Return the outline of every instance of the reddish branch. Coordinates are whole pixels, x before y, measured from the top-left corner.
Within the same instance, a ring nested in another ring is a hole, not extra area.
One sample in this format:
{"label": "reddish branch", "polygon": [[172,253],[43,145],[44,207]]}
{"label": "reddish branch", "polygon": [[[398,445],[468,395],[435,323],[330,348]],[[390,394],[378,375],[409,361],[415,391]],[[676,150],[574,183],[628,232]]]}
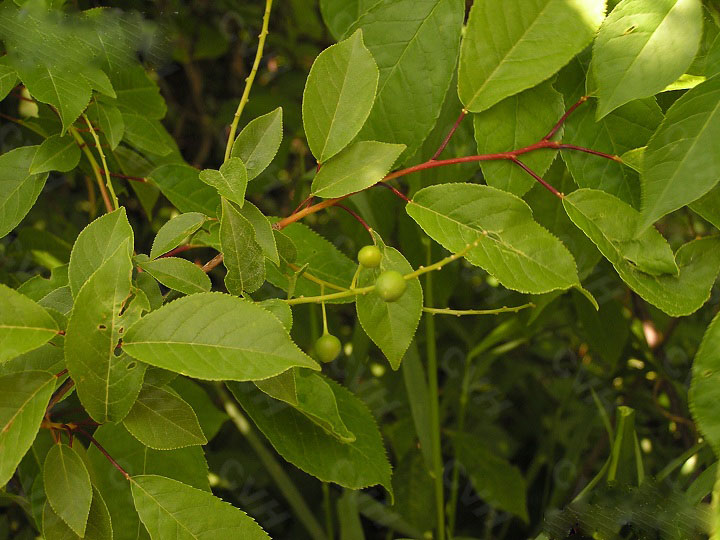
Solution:
{"label": "reddish branch", "polygon": [[[562,197],[562,194],[533,171],[526,165],[520,161],[519,156],[532,152],[545,149],[556,150],[571,150],[583,152],[622,163],[619,157],[585,147],[549,140],[556,134],[567,119],[588,98],[584,96],[572,106],[540,141],[516,150],[505,152],[467,156],[441,160],[436,159],[447,145],[466,113],[464,110],[432,158],[425,162],[390,173],[383,178],[380,183],[432,168],[471,162],[494,161],[504,160],[513,162],[522,168],[543,186],[556,196]],[[309,215],[339,203],[355,193],[351,193],[341,197],[328,199],[307,207],[301,207],[289,216],[275,223],[273,227],[279,230]]]}
{"label": "reddish branch", "polygon": [[341,204],[336,204],[335,206],[347,212],[353,217],[371,234],[371,229],[367,223],[355,212],[349,208]]}

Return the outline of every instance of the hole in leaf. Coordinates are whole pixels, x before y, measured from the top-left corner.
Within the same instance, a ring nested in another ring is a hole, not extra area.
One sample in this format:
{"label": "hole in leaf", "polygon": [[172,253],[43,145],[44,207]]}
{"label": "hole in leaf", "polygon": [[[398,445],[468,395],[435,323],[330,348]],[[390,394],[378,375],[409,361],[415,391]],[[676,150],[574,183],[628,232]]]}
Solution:
{"label": "hole in leaf", "polygon": [[713,374],[712,370],[708,369],[703,371],[702,375],[704,378],[708,378],[712,376]]}
{"label": "hole in leaf", "polygon": [[131,370],[136,368],[135,367],[137,366],[137,363],[133,361],[134,362],[130,362],[126,367],[127,370]]}
{"label": "hole in leaf", "polygon": [[122,334],[124,331],[124,327],[120,327],[118,331],[118,333]]}
{"label": "hole in leaf", "polygon": [[97,326],[98,330],[106,330],[107,328],[107,326],[103,324],[100,324]]}
{"label": "hole in leaf", "polygon": [[637,27],[636,25],[632,25],[626,29],[623,34],[623,35],[627,35],[635,31]]}

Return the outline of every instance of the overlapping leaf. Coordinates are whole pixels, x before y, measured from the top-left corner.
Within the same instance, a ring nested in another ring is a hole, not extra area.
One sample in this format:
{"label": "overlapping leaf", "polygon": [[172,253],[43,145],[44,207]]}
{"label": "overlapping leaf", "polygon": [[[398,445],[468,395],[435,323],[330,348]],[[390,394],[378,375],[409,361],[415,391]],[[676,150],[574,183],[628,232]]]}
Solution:
{"label": "overlapping leaf", "polygon": [[[83,539],[88,540],[112,540],[113,534],[111,519],[108,509],[99,491],[93,485],[93,495]],[[42,512],[42,529],[45,540],[73,540],[81,538],[63,521],[53,509],[49,502],[45,502]]]}
{"label": "overlapping leaf", "polygon": [[[563,114],[564,110],[562,96],[547,82],[507,98],[482,113],[473,115],[475,136],[478,152],[482,154],[504,152],[521,148],[536,142],[544,137]],[[479,162],[488,185],[522,196],[533,187],[535,180],[523,170],[515,164],[502,160]],[[556,155],[555,151],[542,150],[522,156],[523,162],[541,176],[547,171]],[[561,138],[562,130],[555,138]]]}
{"label": "overlapping leaf", "polygon": [[0,486],[4,486],[9,481],[23,457],[34,441],[45,413],[50,398],[55,387],[56,379],[51,373],[44,371],[28,370],[26,371],[0,376]]}
{"label": "overlapping leaf", "polygon": [[220,239],[223,255],[223,263],[227,269],[224,283],[231,294],[240,295],[244,292],[251,293],[261,287],[265,280],[265,268],[264,257],[262,248],[255,239],[255,228],[227,199],[222,198],[222,212],[220,228]]}
{"label": "overlapping leaf", "polygon": [[254,520],[243,512],[209,493],[168,478],[155,475],[134,476],[131,482],[133,500],[140,517],[152,538],[202,539],[209,540],[221,537],[254,540],[266,540],[270,538]]}
{"label": "overlapping leaf", "polygon": [[[588,189],[581,189],[563,197],[563,205],[574,222],[576,217],[578,226],[592,224],[594,231],[587,235],[594,241],[603,240],[596,244],[601,252],[614,264],[622,265],[628,264],[645,273],[653,275],[671,274],[677,276],[678,270],[674,256],[668,243],[656,229],[652,228],[637,233],[641,216],[639,212],[619,199],[603,191]],[[578,213],[584,217],[579,218]]]}
{"label": "overlapping leaf", "polygon": [[245,165],[247,172],[247,180],[249,181],[255,178],[266,169],[276,155],[282,140],[283,130],[282,108],[280,107],[270,112],[254,119],[245,126],[233,143],[231,156],[240,158]]}
{"label": "overlapping leaf", "polygon": [[20,293],[0,283],[0,336],[0,363],[4,362],[39,347],[57,335],[58,325],[45,309]]}
{"label": "overlapping leaf", "polygon": [[207,440],[203,434],[194,411],[183,399],[165,389],[145,384],[132,408],[122,422],[129,432],[145,445],[156,450],[169,450],[189,446],[206,444]]}
{"label": "overlapping leaf", "polygon": [[347,32],[362,29],[365,42],[381,71],[375,104],[359,136],[360,140],[373,140],[406,145],[405,157],[411,156],[431,131],[440,112],[445,94],[454,73],[464,15],[464,3],[460,0],[398,0],[377,2],[361,16]]}
{"label": "overlapping leaf", "polygon": [[519,291],[537,294],[559,289],[566,289],[578,284],[577,270],[573,258],[560,241],[533,220],[531,209],[520,199],[506,192],[487,186],[471,184],[445,184],[426,188],[418,192],[407,207],[407,212],[425,231],[428,235],[446,248],[454,252],[463,251],[469,244],[478,243],[465,257],[468,261],[483,268],[498,279],[505,287]]}
{"label": "overlapping leaf", "polygon": [[592,66],[597,85],[599,102],[597,114],[599,119],[618,107],[635,99],[649,97],[661,91],[685,73],[696,55],[702,34],[702,5],[700,0],[624,0],[618,4],[603,22],[593,46]]}
{"label": "overlapping leaf", "polygon": [[30,174],[29,170],[38,147],[34,146],[24,146],[7,152],[0,157],[0,238],[4,237],[18,225],[32,207],[43,188],[47,177],[47,173]]}
{"label": "overlapping leaf", "polygon": [[247,171],[243,162],[239,157],[232,157],[221,165],[220,170],[210,169],[205,169],[199,173],[200,180],[216,189],[220,195],[242,207],[245,200],[245,193],[247,186],[248,178]]}
{"label": "overlapping leaf", "polygon": [[[407,280],[407,289],[399,299],[393,302],[386,302],[374,292],[359,296],[356,301],[358,319],[367,334],[386,356],[393,369],[398,370],[403,357],[413,338],[421,317],[423,304],[423,294],[419,279]],[[395,270],[404,275],[413,271],[411,266],[399,251],[378,242],[384,254],[378,269],[361,269],[358,279],[358,286],[362,287],[372,285],[380,273],[387,270]]]}
{"label": "overlapping leaf", "polygon": [[333,482],[352,489],[359,489],[372,485],[381,484],[391,493],[391,468],[386,456],[381,437],[372,415],[365,405],[349,391],[336,383],[327,380],[336,398],[338,410],[347,427],[356,437],[354,442],[344,443],[332,436],[289,405],[282,408],[272,404],[271,398],[263,394],[252,385],[233,383],[227,385],[245,410],[281,456],[304,471],[326,482]]}
{"label": "overlapping leaf", "polygon": [[605,8],[605,0],[505,0],[499,3],[484,1],[473,3],[460,54],[458,85],[460,99],[470,112],[481,112],[504,99],[521,91],[534,86],[553,75],[590,42],[603,19]]}
{"label": "overlapping leaf", "polygon": [[176,300],[147,315],[126,332],[122,349],[145,363],[196,378],[208,380],[256,380],[274,376],[292,367],[318,368],[317,364],[297,348],[277,318],[267,311],[251,302],[221,293],[199,293]]}
{"label": "overlapping leaf", "polygon": [[127,219],[125,208],[121,207],[117,210],[102,216],[92,222],[82,230],[76,239],[71,253],[68,271],[69,283],[73,296],[77,296],[80,289],[87,280],[117,249],[121,245],[125,244],[128,257],[132,256],[133,246],[133,231]]}
{"label": "overlapping leaf", "polygon": [[650,140],[644,155],[644,170],[642,176],[642,209],[643,219],[641,225],[644,229],[664,215],[698,199],[715,186],[720,179],[720,155],[717,151],[717,142],[720,138],[720,77],[716,76],[688,91],[668,109],[665,119]]}
{"label": "overlapping leaf", "polygon": [[378,68],[372,55],[363,42],[363,31],[355,31],[349,38],[328,48],[317,57],[309,73],[304,91],[302,107],[304,128],[310,149],[318,162],[323,163],[348,145],[362,127],[370,112],[375,98],[379,75]]}
{"label": "overlapping leaf", "polygon": [[93,494],[89,473],[82,459],[73,448],[64,444],[54,444],[45,458],[43,473],[45,491],[47,499],[53,510],[79,537],[84,537]]}
{"label": "overlapping leaf", "polygon": [[63,136],[59,135],[53,135],[45,140],[38,148],[30,167],[30,172],[33,174],[45,173],[52,170],[63,172],[70,171],[76,167],[80,159],[81,152],[75,139],[68,135]]}
{"label": "overlapping leaf", "polygon": [[[595,120],[595,101],[591,100],[583,105],[571,115],[565,125],[564,142],[619,156],[635,148],[644,146],[662,121],[662,113],[654,98],[631,101],[598,121]],[[562,150],[562,157],[578,186],[603,190],[612,194],[636,208],[640,207],[640,194],[639,177],[631,168],[615,161],[573,150]]]}
{"label": "overlapping leaf", "polygon": [[163,225],[158,232],[153,242],[149,258],[154,259],[178,246],[184,239],[199,229],[207,218],[203,214],[195,212],[188,212],[174,217]]}
{"label": "overlapping leaf", "polygon": [[141,311],[151,309],[147,299],[141,291],[126,308],[130,292],[132,265],[128,250],[128,240],[125,240],[116,250],[85,283],[76,295],[76,300],[68,325],[65,338],[65,355],[67,368],[76,385],[78,396],[84,407],[93,419],[100,423],[120,421],[128,413],[141,389],[145,367],[117,348],[123,334],[140,316]]}
{"label": "overlapping leaf", "polygon": [[312,184],[312,191],[314,195],[326,198],[339,197],[362,190],[375,184],[383,179],[405,148],[404,144],[392,144],[373,141],[358,141],[348,147],[322,166],[315,177]]}
{"label": "overlapping leaf", "polygon": [[211,282],[208,276],[199,266],[185,259],[174,257],[165,257],[142,262],[138,265],[161,283],[170,288],[186,294],[191,294],[209,291],[211,287]]}
{"label": "overlapping leaf", "polygon": [[[106,424],[96,429],[94,436],[110,455],[117,457],[125,470],[132,475],[155,474],[171,478],[205,491],[210,492],[208,480],[208,467],[201,446],[196,446],[162,451],[154,450],[143,445],[130,435],[121,424]],[[88,451],[88,458],[94,472],[94,481],[106,502],[112,518],[114,540],[129,540],[148,539],[149,535],[142,524],[134,507],[130,485],[110,463],[102,453],[93,446]]]}
{"label": "overlapping leaf", "polygon": [[216,190],[199,180],[199,171],[187,165],[181,164],[169,164],[158,167],[150,174],[149,179],[157,185],[165,196],[182,212],[198,212],[210,216],[215,214],[217,207],[220,203],[220,199]]}

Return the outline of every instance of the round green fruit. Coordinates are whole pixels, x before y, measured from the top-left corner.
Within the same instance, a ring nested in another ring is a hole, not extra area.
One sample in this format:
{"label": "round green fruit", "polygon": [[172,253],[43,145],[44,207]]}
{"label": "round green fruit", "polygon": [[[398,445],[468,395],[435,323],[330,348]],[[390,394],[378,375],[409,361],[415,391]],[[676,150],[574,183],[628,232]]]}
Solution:
{"label": "round green fruit", "polygon": [[315,342],[315,351],[318,357],[322,362],[327,363],[332,362],[339,354],[341,350],[341,342],[336,336],[329,334],[324,334]]}
{"label": "round green fruit", "polygon": [[381,273],[378,277],[375,284],[375,290],[380,297],[387,302],[392,302],[398,300],[404,293],[407,287],[407,283],[403,276],[400,272],[393,270],[388,270]]}
{"label": "round green fruit", "polygon": [[375,268],[379,266],[382,259],[382,254],[379,248],[373,245],[368,245],[361,248],[358,253],[358,261],[360,265],[366,268]]}

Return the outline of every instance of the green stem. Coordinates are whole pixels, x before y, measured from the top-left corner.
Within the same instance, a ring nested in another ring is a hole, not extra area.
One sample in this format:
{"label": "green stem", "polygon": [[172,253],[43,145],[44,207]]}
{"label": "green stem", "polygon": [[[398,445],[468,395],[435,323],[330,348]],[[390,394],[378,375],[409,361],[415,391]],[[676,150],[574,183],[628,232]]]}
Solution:
{"label": "green stem", "polygon": [[217,383],[216,389],[225,410],[231,420],[253,448],[269,474],[273,479],[298,519],[303,525],[313,540],[327,540],[325,533],[301,495],[297,488],[270,451],[266,448],[245,417],[238,408],[233,399],[221,383]]}
{"label": "green stem", "polygon": [[81,135],[72,126],[68,128],[69,133],[75,138],[76,142],[88,160],[92,169],[108,213],[113,211],[113,205],[111,201],[101,175],[100,172],[100,167],[92,153],[90,151]]}
{"label": "green stem", "polygon": [[326,524],[326,534],[329,539],[333,539],[334,537],[333,515],[332,515],[330,494],[328,482],[323,482],[322,485],[323,497],[323,501]]}
{"label": "green stem", "polygon": [[244,108],[249,99],[249,94],[255,78],[262,56],[266,37],[268,33],[269,18],[272,5],[272,0],[266,0],[262,26],[259,36],[258,46],[251,71],[246,80],[245,87],[231,125],[225,152],[224,161],[227,161],[230,157],[239,121]]}
{"label": "green stem", "polygon": [[655,480],[659,483],[669,476],[676,468],[682,465],[691,457],[700,451],[705,446],[706,442],[701,442],[696,444],[671,461],[671,462],[658,473]]}
{"label": "green stem", "polygon": [[[375,285],[359,288],[355,288],[335,293],[311,297],[301,297],[284,300],[289,305],[293,305],[311,303],[318,303],[355,296],[366,294],[374,290]],[[422,266],[418,269],[410,273],[403,276],[405,280],[413,279],[430,272],[440,269],[447,264],[454,261],[463,256],[471,249],[477,246],[479,241],[469,244],[462,250],[441,260],[427,266]],[[512,310],[509,307],[504,309]]]}
{"label": "green stem", "polygon": [[[437,517],[437,524],[438,540],[445,540],[445,515],[443,485],[444,479],[440,433],[438,380],[437,373],[437,350],[434,314],[425,315],[426,333],[427,367],[429,388],[432,453],[435,498]],[[433,303],[433,293],[432,274],[428,272],[426,276],[425,289],[426,301],[431,307]],[[427,244],[427,261],[430,261],[431,244]],[[433,266],[442,267],[437,264],[425,267],[429,269]]]}
{"label": "green stem", "polygon": [[114,210],[119,207],[118,201],[111,181],[110,174],[105,155],[102,149],[99,137],[96,132],[87,116],[83,112],[82,116],[86,123],[95,142],[97,151],[100,156],[106,179],[107,186],[112,199]]}
{"label": "green stem", "polygon": [[527,303],[522,305],[509,307],[505,306],[501,308],[481,310],[456,310],[448,308],[441,308],[423,307],[424,312],[436,315],[452,315],[456,316],[475,315],[491,315],[510,312],[514,313],[525,309],[535,307],[534,303]]}
{"label": "green stem", "polygon": [[[465,423],[467,404],[469,396],[471,356],[466,354],[461,391],[459,399],[458,414],[457,433],[463,433]],[[448,529],[450,537],[453,537],[455,528],[457,507],[459,494],[459,463],[455,458],[453,465],[451,488],[451,494],[448,509],[449,514],[448,519]]]}

